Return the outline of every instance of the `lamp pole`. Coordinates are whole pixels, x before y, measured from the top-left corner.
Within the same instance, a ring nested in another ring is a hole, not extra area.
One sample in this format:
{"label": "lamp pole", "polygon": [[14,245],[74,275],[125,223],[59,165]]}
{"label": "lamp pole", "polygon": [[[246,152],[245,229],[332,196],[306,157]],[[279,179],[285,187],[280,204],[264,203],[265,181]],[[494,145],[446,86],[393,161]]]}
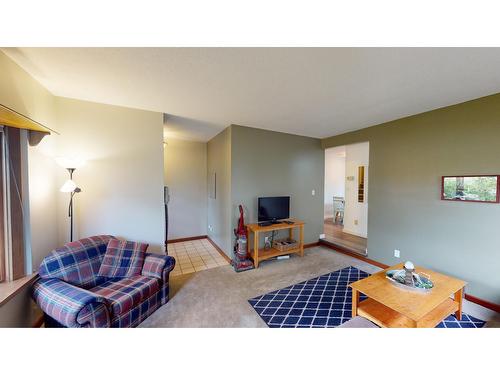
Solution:
{"label": "lamp pole", "polygon": [[70,198],[68,210],[68,215],[70,219],[70,235],[69,239],[71,243],[73,241],[74,223],[73,213],[74,195],[82,191],[76,184],[73,180],[73,174],[76,169],[84,165],[84,161],[80,159],[76,158],[59,157],[55,159],[59,165],[68,171],[69,175],[69,179],[64,183],[60,189],[60,192],[66,193],[70,193]]}
{"label": "lamp pole", "polygon": [[[70,242],[73,242],[73,199],[75,194],[81,192],[81,189],[77,187],[76,186],[74,190],[70,192],[70,200],[68,212],[68,216],[70,217]],[[75,168],[67,168],[68,171],[70,176],[70,180],[74,180],[72,178],[73,173],[75,170]]]}

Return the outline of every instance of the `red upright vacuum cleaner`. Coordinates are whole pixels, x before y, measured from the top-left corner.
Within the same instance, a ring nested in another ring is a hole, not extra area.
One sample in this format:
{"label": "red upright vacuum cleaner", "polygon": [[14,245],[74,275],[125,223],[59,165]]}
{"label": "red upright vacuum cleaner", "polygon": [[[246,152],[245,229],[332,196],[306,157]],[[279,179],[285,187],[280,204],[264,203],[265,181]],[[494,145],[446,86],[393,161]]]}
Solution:
{"label": "red upright vacuum cleaner", "polygon": [[246,231],[244,221],[244,213],[242,205],[239,205],[239,210],[240,216],[238,222],[238,227],[234,231],[236,239],[235,242],[233,259],[232,264],[236,272],[240,272],[255,268],[254,267],[252,260],[249,258],[247,250],[247,244]]}

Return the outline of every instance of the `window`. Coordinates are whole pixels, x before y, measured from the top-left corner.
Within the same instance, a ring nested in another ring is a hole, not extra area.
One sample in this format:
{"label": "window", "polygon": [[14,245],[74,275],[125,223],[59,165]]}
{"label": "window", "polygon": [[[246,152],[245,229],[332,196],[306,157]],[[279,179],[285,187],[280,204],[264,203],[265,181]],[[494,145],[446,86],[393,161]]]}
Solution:
{"label": "window", "polygon": [[0,281],[16,280],[26,275],[27,264],[26,259],[27,243],[25,234],[27,222],[27,199],[23,199],[27,194],[26,158],[27,152],[27,131],[9,127],[0,127],[0,134]]}
{"label": "window", "polygon": [[28,157],[28,145],[35,146],[47,135],[53,130],[28,117],[10,108],[0,104],[0,282],[15,280],[32,273],[32,267],[29,219],[28,171],[27,167]]}

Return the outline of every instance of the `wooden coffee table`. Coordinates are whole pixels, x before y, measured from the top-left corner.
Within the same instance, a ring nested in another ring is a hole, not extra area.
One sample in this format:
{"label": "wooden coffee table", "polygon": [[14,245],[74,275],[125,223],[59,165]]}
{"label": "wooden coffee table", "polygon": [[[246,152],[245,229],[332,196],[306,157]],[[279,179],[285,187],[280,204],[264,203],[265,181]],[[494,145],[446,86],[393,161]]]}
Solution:
{"label": "wooden coffee table", "polygon": [[[429,275],[435,287],[426,292],[408,290],[401,286],[396,285],[385,277],[386,270],[399,269],[403,268],[403,263],[401,263],[348,285],[352,288],[352,316],[362,316],[382,327],[405,327],[409,328],[424,327],[430,328],[434,327],[451,314],[455,313],[457,319],[461,320],[462,308],[463,290],[466,284],[464,281],[416,266],[416,272],[422,272]],[[368,297],[365,301],[359,302],[360,292]]]}

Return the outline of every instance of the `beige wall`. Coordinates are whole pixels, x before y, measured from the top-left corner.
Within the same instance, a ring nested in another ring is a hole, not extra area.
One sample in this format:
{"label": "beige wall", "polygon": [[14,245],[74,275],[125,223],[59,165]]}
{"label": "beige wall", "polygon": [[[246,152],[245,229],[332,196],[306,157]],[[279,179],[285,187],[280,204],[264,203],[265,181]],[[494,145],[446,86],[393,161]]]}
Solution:
{"label": "beige wall", "polygon": [[[30,210],[32,237],[31,241],[33,258],[33,266],[35,270],[39,262],[57,243],[57,198],[55,170],[56,166],[54,160],[56,135],[45,137],[37,147],[28,147],[30,200]],[[28,116],[54,129],[58,128],[55,119],[55,100],[53,96],[4,54],[0,51],[0,103]]]}
{"label": "beige wall", "polygon": [[207,172],[209,181],[213,173],[216,173],[217,186],[216,193],[216,199],[208,197],[208,235],[228,256],[232,257],[232,241],[233,237],[232,233],[231,210],[232,203],[231,202],[231,127],[228,127],[209,141],[207,145]]}
{"label": "beige wall", "polygon": [[[75,229],[75,239],[98,234],[110,234],[130,240],[149,243],[151,251],[160,251],[164,241],[163,170],[163,114],[57,97],[56,101],[57,117],[61,134],[58,138],[58,153],[62,156],[86,159],[86,165],[75,172],[74,179],[82,190],[76,197],[75,204],[76,216]],[[69,223],[67,216],[68,194],[59,193],[60,223],[60,243],[66,242],[69,235]],[[58,179],[61,185],[68,176],[66,171],[59,167]]]}
{"label": "beige wall", "polygon": [[[55,136],[46,136],[38,146],[28,148],[30,201],[30,215],[32,258],[33,269],[36,269],[41,259],[58,244],[57,229],[57,195],[55,171],[56,167],[54,160],[55,148]],[[0,52],[0,103],[28,116],[55,129],[56,129],[54,97],[23,70]],[[29,288],[25,290],[0,307],[0,326],[30,326],[33,322],[31,306],[29,298]]]}
{"label": "beige wall", "polygon": [[[370,150],[368,232],[368,257],[387,264],[395,264],[403,260],[411,260],[416,263],[463,279],[469,283],[466,289],[467,293],[500,304],[500,233],[499,229],[500,204],[452,202],[440,200],[440,184],[442,175],[500,174],[500,94],[483,98],[421,114],[323,140],[323,147],[370,141]],[[401,250],[401,259],[393,257],[394,248]]]}
{"label": "beige wall", "polygon": [[169,209],[169,239],[207,235],[207,143],[201,142],[189,141],[169,138],[164,151],[165,158],[164,162],[165,182],[169,189],[170,194]]}
{"label": "beige wall", "polygon": [[[152,251],[159,251],[164,241],[163,186],[163,114],[54,97],[0,51],[0,103],[10,107],[60,132],[44,138],[39,145],[28,149],[29,171],[31,241],[32,246],[33,268],[37,269],[42,258],[67,240],[69,229],[67,214],[68,195],[59,192],[59,188],[67,177],[67,172],[55,163],[55,157],[77,155],[87,160],[87,164],[75,173],[75,179],[83,190],[76,200],[76,237],[106,233],[138,241],[150,242]],[[0,307],[0,326],[31,326],[33,318],[28,288],[19,294]]]}

